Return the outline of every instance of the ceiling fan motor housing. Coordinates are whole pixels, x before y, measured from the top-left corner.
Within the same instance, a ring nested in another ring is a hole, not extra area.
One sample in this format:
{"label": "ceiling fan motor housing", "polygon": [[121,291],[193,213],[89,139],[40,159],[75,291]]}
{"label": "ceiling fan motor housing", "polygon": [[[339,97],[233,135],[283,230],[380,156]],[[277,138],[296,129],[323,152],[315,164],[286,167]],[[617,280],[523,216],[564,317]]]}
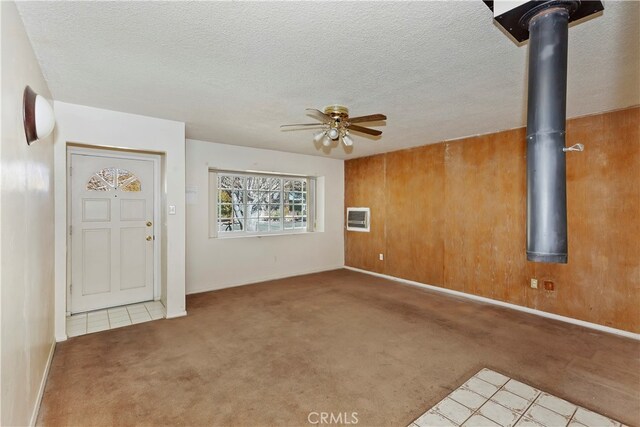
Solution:
{"label": "ceiling fan motor housing", "polygon": [[324,108],[324,113],[329,116],[330,116],[332,120],[329,124],[329,129],[326,134],[330,139],[335,141],[346,135],[347,131],[345,125],[349,116],[349,111],[347,107],[339,105],[331,105]]}
{"label": "ceiling fan motor housing", "polygon": [[338,119],[343,120],[349,117],[349,112],[348,108],[340,105],[331,105],[324,108],[324,113],[330,116],[335,120]]}

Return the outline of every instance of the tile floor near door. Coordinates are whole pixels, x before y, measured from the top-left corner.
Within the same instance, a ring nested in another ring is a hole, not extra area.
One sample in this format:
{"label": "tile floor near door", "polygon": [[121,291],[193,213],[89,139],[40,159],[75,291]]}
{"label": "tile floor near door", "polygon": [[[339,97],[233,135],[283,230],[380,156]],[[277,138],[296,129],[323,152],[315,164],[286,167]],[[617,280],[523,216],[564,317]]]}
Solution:
{"label": "tile floor near door", "polygon": [[502,374],[485,368],[478,373],[413,422],[409,427],[558,427],[621,427],[620,423],[609,418],[539,390],[531,386],[510,378]]}
{"label": "tile floor near door", "polygon": [[165,309],[160,301],[150,301],[148,302],[140,303],[106,309],[84,313],[79,313],[67,317],[66,322],[66,330],[68,338],[116,328],[163,318],[165,314]]}

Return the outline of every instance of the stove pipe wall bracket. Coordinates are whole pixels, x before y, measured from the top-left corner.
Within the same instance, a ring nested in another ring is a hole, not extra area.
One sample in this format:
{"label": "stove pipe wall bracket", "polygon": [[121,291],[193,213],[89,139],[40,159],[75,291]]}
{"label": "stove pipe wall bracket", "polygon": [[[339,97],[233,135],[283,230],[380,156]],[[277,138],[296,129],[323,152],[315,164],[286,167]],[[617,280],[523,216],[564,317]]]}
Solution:
{"label": "stove pipe wall bracket", "polygon": [[527,1],[498,0],[485,2],[494,12],[495,22],[499,25],[519,43],[529,39],[529,72],[527,118],[527,259],[534,262],[567,263],[568,257],[566,186],[566,166],[565,153],[569,151],[583,151],[584,147],[581,143],[570,147],[565,147],[568,30],[569,22],[600,12],[603,8],[601,1],[564,1],[560,0],[540,1]]}

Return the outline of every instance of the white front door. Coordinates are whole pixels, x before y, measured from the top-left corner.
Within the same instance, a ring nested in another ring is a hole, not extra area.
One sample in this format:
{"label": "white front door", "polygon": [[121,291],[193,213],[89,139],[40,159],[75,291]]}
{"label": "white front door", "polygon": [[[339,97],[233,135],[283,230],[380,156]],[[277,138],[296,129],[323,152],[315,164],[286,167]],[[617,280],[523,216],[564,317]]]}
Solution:
{"label": "white front door", "polygon": [[150,300],[154,297],[154,175],[154,160],[131,159],[98,155],[70,154],[71,256],[71,298],[70,311],[74,313]]}

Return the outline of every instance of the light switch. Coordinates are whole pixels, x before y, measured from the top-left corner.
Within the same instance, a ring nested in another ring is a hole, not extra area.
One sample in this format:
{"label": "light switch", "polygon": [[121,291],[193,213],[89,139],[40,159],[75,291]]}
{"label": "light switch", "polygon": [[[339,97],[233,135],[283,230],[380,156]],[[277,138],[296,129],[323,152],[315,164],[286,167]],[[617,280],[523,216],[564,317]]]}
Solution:
{"label": "light switch", "polygon": [[176,213],[176,206],[174,205],[170,205],[169,208],[169,215],[175,215]]}

